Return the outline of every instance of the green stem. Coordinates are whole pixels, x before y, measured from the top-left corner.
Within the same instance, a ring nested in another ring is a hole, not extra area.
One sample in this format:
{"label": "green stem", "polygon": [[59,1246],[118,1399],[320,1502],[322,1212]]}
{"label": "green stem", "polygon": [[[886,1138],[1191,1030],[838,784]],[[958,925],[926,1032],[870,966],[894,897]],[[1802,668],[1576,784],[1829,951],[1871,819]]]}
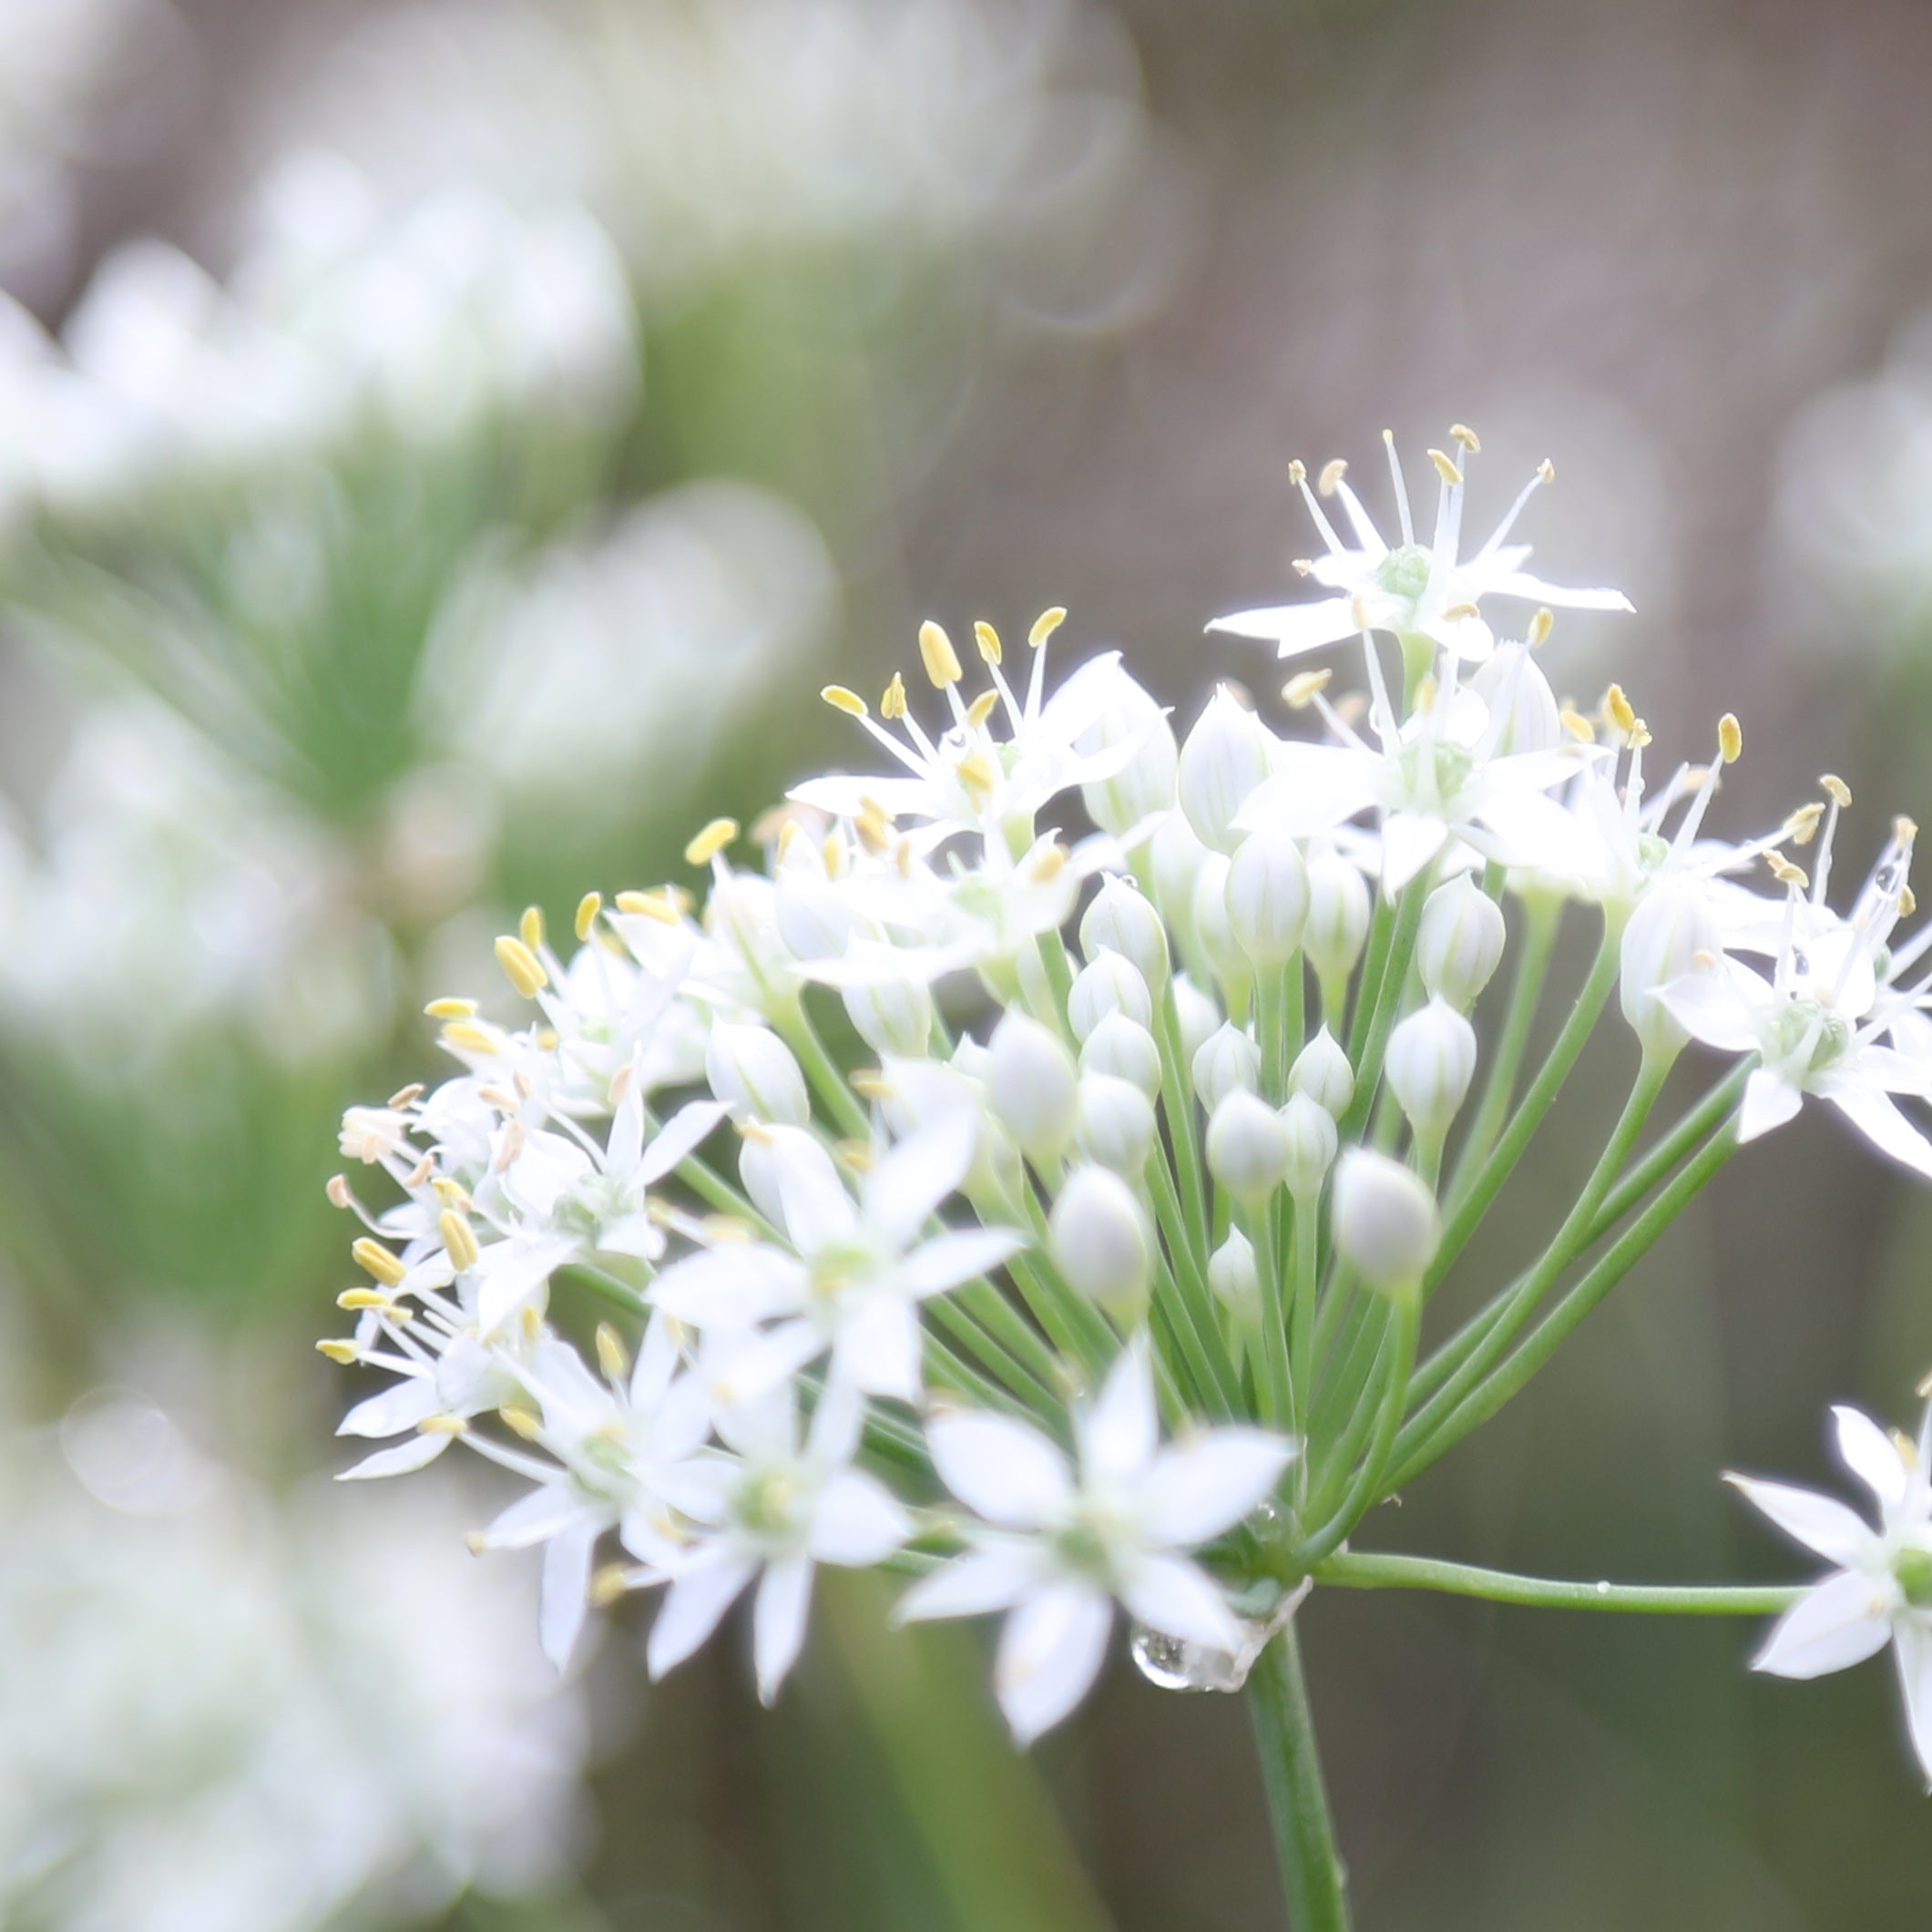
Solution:
{"label": "green stem", "polygon": [[1406,1401],[1408,1379],[1414,1365],[1420,1317],[1420,1293],[1413,1291],[1395,1303],[1395,1331],[1386,1381],[1375,1419],[1373,1440],[1341,1503],[1330,1519],[1296,1555],[1297,1568],[1311,1569],[1336,1550],[1374,1499],[1393,1453]]}
{"label": "green stem", "polygon": [[1507,1181],[1555,1099],[1615,986],[1619,967],[1620,935],[1607,925],[1592,970],[1544,1065],[1496,1148],[1486,1160],[1465,1196],[1454,1203],[1436,1261],[1426,1284],[1430,1290],[1442,1280]]}
{"label": "green stem", "polygon": [[1477,1109],[1459,1152],[1449,1191],[1450,1201],[1460,1201],[1469,1181],[1487,1158],[1506,1120],[1542,990],[1561,916],[1561,900],[1541,897],[1529,903],[1523,946],[1518,956],[1508,1007]]}
{"label": "green stem", "polygon": [[1172,1266],[1156,1282],[1157,1295],[1162,1287],[1171,1287],[1171,1318],[1197,1385],[1197,1395],[1216,1416],[1232,1416],[1238,1407],[1239,1382],[1221,1333],[1211,1293],[1192,1255],[1181,1204],[1162,1147],[1155,1145],[1149,1157],[1145,1173]]}
{"label": "green stem", "polygon": [[1178,1005],[1170,983],[1161,990],[1157,1033],[1162,1072],[1163,1109],[1172,1146],[1191,1251],[1196,1269],[1204,1272],[1208,1256],[1210,1222],[1206,1189],[1196,1131],[1194,1093],[1181,1040]]}
{"label": "green stem", "polygon": [[1417,932],[1435,869],[1432,865],[1409,883],[1401,895],[1365,1038],[1355,1062],[1355,1084],[1353,1099],[1340,1127],[1343,1144],[1360,1140],[1377,1094],[1385,1050],[1399,1014]]}
{"label": "green stem", "polygon": [[1413,1556],[1345,1553],[1330,1557],[1313,1572],[1318,1584],[1344,1588],[1426,1590],[1528,1607],[1601,1611],[1713,1616],[1758,1616],[1782,1613],[1806,1593],[1808,1586],[1646,1586],[1536,1579],[1477,1567]]}
{"label": "green stem", "polygon": [[844,1076],[832,1058],[801,1002],[776,1016],[776,1028],[800,1062],[815,1092],[833,1117],[840,1132],[863,1142],[869,1139],[872,1128],[867,1109],[852,1090]]}
{"label": "green stem", "polygon": [[1593,1241],[1610,1229],[1724,1118],[1734,1108],[1757,1061],[1755,1055],[1746,1057],[1668,1132],[1605,1197],[1590,1235]]}
{"label": "green stem", "polygon": [[1242,1231],[1251,1242],[1260,1280],[1262,1308],[1261,1359],[1257,1366],[1256,1379],[1262,1397],[1262,1417],[1266,1426],[1275,1430],[1307,1426],[1295,1405],[1289,1337],[1290,1310],[1283,1282],[1276,1218],[1283,1210],[1279,1193],[1264,1209],[1240,1211]]}
{"label": "green stem", "polygon": [[1262,1775],[1293,1932],[1349,1932],[1351,1919],[1345,1895],[1345,1874],[1334,1835],[1293,1619],[1258,1659],[1248,1681],[1248,1696],[1256,1732]]}

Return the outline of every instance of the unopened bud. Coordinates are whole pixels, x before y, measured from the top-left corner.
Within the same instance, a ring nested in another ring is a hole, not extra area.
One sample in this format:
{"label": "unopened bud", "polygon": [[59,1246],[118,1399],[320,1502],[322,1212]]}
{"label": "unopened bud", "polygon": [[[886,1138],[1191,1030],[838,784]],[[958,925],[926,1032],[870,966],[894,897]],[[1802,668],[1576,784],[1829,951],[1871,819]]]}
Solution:
{"label": "unopened bud", "polygon": [[1078,1097],[1075,1068],[1070,1055],[1057,1034],[1023,1014],[1009,1011],[992,1033],[986,1075],[986,1098],[993,1110],[1029,1158],[1044,1162],[1058,1159],[1069,1143],[1075,1128]]}
{"label": "unopened bud", "polygon": [[1152,1025],[1152,1002],[1148,984],[1136,966],[1121,953],[1104,949],[1096,954],[1075,978],[1068,996],[1068,1020],[1078,1040],[1084,1041],[1108,1013],[1121,1012],[1146,1028]]}
{"label": "unopened bud", "polygon": [[1130,1081],[1106,1074],[1083,1074],[1078,1084],[1077,1132],[1080,1147],[1090,1160],[1128,1177],[1139,1176],[1144,1170],[1156,1134],[1156,1117],[1147,1095]]}
{"label": "unopened bud", "polygon": [[1230,861],[1217,853],[1202,852],[1192,893],[1192,920],[1197,944],[1223,987],[1245,986],[1252,980],[1252,964],[1237,939],[1228,912],[1226,892],[1231,868]]}
{"label": "unopened bud", "polygon": [[1226,1239],[1209,1258],[1207,1273],[1210,1288],[1240,1324],[1250,1327],[1260,1320],[1262,1309],[1259,1273],[1252,1243],[1239,1229],[1232,1229]]}
{"label": "unopened bud", "polygon": [[1347,1054],[1324,1024],[1294,1060],[1289,1073],[1290,1093],[1307,1095],[1336,1119],[1347,1111],[1354,1093],[1354,1074]]}
{"label": "unopened bud", "polygon": [[1149,1030],[1118,1011],[1103,1017],[1083,1044],[1079,1062],[1082,1072],[1104,1073],[1129,1080],[1153,1100],[1160,1094],[1161,1066],[1158,1046]]}
{"label": "unopened bud", "polygon": [[1091,781],[1082,786],[1083,802],[1097,825],[1119,838],[1175,804],[1179,754],[1174,734],[1163,710],[1132,677],[1121,670],[1112,683],[1110,699],[1076,741],[1083,757],[1135,747],[1119,770],[1107,778]]}
{"label": "unopened bud", "polygon": [[1506,941],[1506,925],[1500,907],[1465,873],[1435,888],[1425,905],[1417,936],[1416,958],[1424,986],[1432,996],[1441,997],[1459,1011],[1467,1014],[1493,976],[1501,959]]}
{"label": "unopened bud", "polygon": [[1436,1256],[1442,1238],[1439,1211],[1434,1196],[1415,1173],[1396,1160],[1374,1150],[1356,1147],[1343,1155],[1335,1170],[1330,1210],[1331,1230],[1337,1251],[1371,1287],[1400,1299],[1414,1295]]}
{"label": "unopened bud", "polygon": [[1212,1114],[1231,1093],[1240,1090],[1255,1093],[1259,1087],[1260,1056],[1257,1045],[1243,1029],[1225,1021],[1195,1053],[1191,1068],[1195,1090],[1205,1109]]}
{"label": "unopened bud", "polygon": [[1360,958],[1367,935],[1372,913],[1368,890],[1360,870],[1333,850],[1319,854],[1308,862],[1309,905],[1303,935],[1303,946],[1325,990],[1344,986]]}
{"label": "unopened bud", "polygon": [[1049,1250],[1061,1273],[1076,1292],[1128,1319],[1137,1316],[1145,1302],[1153,1269],[1153,1239],[1138,1196],[1119,1176],[1102,1166],[1077,1169],[1062,1189],[1049,1216]]}
{"label": "unopened bud", "polygon": [[1501,707],[1505,714],[1495,743],[1498,756],[1556,750],[1563,740],[1560,708],[1545,674],[1522,645],[1501,646],[1467,680],[1493,714]]}
{"label": "unopened bud", "polygon": [[1269,734],[1257,717],[1224,686],[1219,688],[1181,746],[1178,766],[1178,797],[1182,811],[1197,836],[1211,849],[1230,854],[1243,837],[1232,823],[1252,792],[1269,776],[1272,750]]}
{"label": "unopened bud", "polygon": [[1226,912],[1236,941],[1257,967],[1279,966],[1296,957],[1309,908],[1309,883],[1305,862],[1296,841],[1282,832],[1262,830],[1250,833],[1233,853],[1224,890]]}
{"label": "unopened bud", "polygon": [[1438,997],[1400,1022],[1389,1036],[1384,1074],[1419,1142],[1438,1145],[1466,1099],[1476,1068],[1477,1048],[1474,1028],[1466,1017]]}
{"label": "unopened bud", "polygon": [[765,1027],[721,1022],[713,1026],[706,1051],[705,1073],[714,1094],[735,1116],[767,1123],[802,1127],[810,1120],[811,1109],[805,1080],[795,1058],[777,1035]]}
{"label": "unopened bud", "polygon": [[1626,925],[1620,942],[1620,999],[1623,1014],[1647,1056],[1672,1058],[1687,1042],[1689,1035],[1657,996],[1660,989],[1693,970],[1700,954],[1714,953],[1719,946],[1716,928],[1706,894],[1689,880],[1665,880],[1652,886],[1639,902]]}
{"label": "unopened bud", "polygon": [[1131,884],[1114,876],[1106,880],[1080,920],[1079,936],[1082,952],[1089,960],[1104,948],[1119,954],[1133,963],[1152,996],[1159,996],[1169,981],[1170,956],[1165,928],[1155,908]]}
{"label": "unopened bud", "polygon": [[1338,1150],[1339,1134],[1334,1116],[1308,1093],[1294,1093],[1280,1112],[1290,1150],[1283,1181],[1298,1204],[1305,1206],[1318,1195]]}
{"label": "unopened bud", "polygon": [[1187,974],[1178,974],[1172,980],[1172,988],[1178,1015],[1183,1063],[1191,1067],[1195,1054],[1222,1024],[1222,1011],[1212,997],[1195,985]]}
{"label": "unopened bud", "polygon": [[1275,1110],[1254,1094],[1238,1089],[1227,1095],[1214,1110],[1208,1128],[1205,1147],[1208,1166],[1217,1183],[1245,1206],[1259,1207],[1285,1179],[1291,1154],[1286,1127]]}
{"label": "unopened bud", "polygon": [[845,987],[842,1001],[855,1030],[876,1054],[917,1058],[928,1051],[934,1015],[931,994],[925,982],[910,979]]}

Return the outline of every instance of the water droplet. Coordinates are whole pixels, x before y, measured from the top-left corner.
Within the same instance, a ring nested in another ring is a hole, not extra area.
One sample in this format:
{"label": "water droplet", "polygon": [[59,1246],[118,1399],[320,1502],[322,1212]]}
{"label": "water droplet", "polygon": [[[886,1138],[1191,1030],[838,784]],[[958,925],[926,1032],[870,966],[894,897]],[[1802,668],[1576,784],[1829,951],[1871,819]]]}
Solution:
{"label": "water droplet", "polygon": [[1161,1689],[1182,1692],[1232,1692],[1240,1689],[1245,1675],[1233,1654],[1136,1625],[1132,1633],[1130,1651],[1135,1665],[1148,1681]]}

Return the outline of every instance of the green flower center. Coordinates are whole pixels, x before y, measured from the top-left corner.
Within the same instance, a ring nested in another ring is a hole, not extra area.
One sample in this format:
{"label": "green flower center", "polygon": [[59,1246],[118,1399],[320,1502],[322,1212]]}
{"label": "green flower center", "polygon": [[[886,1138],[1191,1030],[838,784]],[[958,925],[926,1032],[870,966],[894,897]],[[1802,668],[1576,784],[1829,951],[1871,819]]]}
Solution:
{"label": "green flower center", "polygon": [[1426,587],[1430,573],[1432,553],[1425,547],[1410,544],[1392,549],[1375,568],[1375,580],[1378,588],[1391,595],[1413,600],[1420,597]]}
{"label": "green flower center", "polygon": [[764,1541],[774,1543],[786,1540],[793,1532],[795,1515],[801,1498],[801,1487],[792,1471],[774,1468],[751,1477],[741,1485],[733,1499],[732,1513],[737,1523],[751,1535]]}
{"label": "green flower center", "polygon": [[1814,1072],[1831,1064],[1843,1056],[1852,1044],[1854,1028],[1843,1016],[1811,1000],[1791,1000],[1775,1008],[1771,1018],[1771,1052],[1769,1056],[1788,1066],[1796,1060],[1798,1072]]}
{"label": "green flower center", "polygon": [[1932,1609],[1932,1550],[1911,1549],[1902,1552],[1894,1561],[1894,1574],[1907,1602],[1917,1609]]}

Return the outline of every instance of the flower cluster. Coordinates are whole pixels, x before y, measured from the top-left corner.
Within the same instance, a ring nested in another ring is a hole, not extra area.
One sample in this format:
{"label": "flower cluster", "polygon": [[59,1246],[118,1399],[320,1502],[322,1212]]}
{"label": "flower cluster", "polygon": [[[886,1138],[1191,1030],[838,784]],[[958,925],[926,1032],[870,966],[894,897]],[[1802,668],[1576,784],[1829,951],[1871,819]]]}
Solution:
{"label": "flower cluster", "polygon": [[[434,1004],[458,1076],[345,1117],[344,1154],[385,1174],[400,1200],[367,1206],[346,1177],[333,1193],[363,1219],[354,1332],[323,1349],[394,1377],[349,1413],[344,1431],[384,1442],[351,1476],[400,1473],[464,1442],[530,1484],[480,1544],[545,1547],[544,1641],[561,1662],[590,1602],[661,1591],[648,1654],[658,1672],[684,1659],[754,1587],[757,1673],[770,1698],[800,1649],[816,1564],[884,1565],[914,1576],[902,1617],[1006,1613],[995,1687],[1016,1734],[1028,1739],[1067,1714],[1099,1670],[1117,1603],[1142,1630],[1135,1652],[1160,1681],[1236,1685],[1307,1583],[1360,1579],[1345,1542],[1366,1511],[1508,1400],[1734,1149],[1822,1096],[1897,1160],[1932,1173],[1932,1141],[1902,1105],[1932,1093],[1923,936],[1897,945],[1913,832],[1901,821],[1848,913],[1827,903],[1845,790],[1835,778],[1770,832],[1722,843],[1704,824],[1742,733],[1727,715],[1710,762],[1649,782],[1650,731],[1615,684],[1588,715],[1553,691],[1536,657],[1556,601],[1620,609],[1613,592],[1560,592],[1528,575],[1510,516],[1472,558],[1460,544],[1473,432],[1429,458],[1438,485],[1434,536],[1421,542],[1395,466],[1403,544],[1385,547],[1336,463],[1304,494],[1331,555],[1307,569],[1331,598],[1224,621],[1293,654],[1357,639],[1362,689],[1333,691],[1334,667],[1296,673],[1280,732],[1231,689],[1217,692],[1183,738],[1114,652],[1048,677],[1058,609],[1033,625],[1022,670],[990,624],[974,626],[976,679],[939,624],[922,627],[919,664],[942,713],[928,726],[897,675],[875,706],[842,686],[823,694],[876,745],[885,768],[813,777],[745,835],[718,820],[688,847],[705,894],[676,883],[581,904],[569,948],[531,911],[496,953],[525,1014],[504,1025],[466,999]],[[1613,990],[1640,1048],[1630,1099],[1591,1180],[1535,1262],[1423,1358],[1424,1309],[1537,1131]],[[1597,961],[1540,1074],[1521,1066],[1565,908],[1582,905],[1601,926]],[[1692,1038],[1742,1060],[1682,1122],[1638,1150],[1665,1074]],[[1487,1048],[1470,1014],[1512,950],[1516,984]],[[585,1353],[569,1335],[593,1296],[620,1311]],[[1518,639],[1498,636],[1485,598],[1536,605]]]}

